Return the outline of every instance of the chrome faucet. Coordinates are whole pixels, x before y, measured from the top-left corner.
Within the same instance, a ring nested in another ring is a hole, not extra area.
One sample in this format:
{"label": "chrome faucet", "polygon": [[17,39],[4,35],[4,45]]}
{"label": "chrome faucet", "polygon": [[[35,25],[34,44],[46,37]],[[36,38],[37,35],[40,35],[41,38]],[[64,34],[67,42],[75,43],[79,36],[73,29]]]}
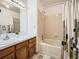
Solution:
{"label": "chrome faucet", "polygon": [[5,36],[4,40],[8,40],[9,38],[9,37],[6,33],[6,38]]}

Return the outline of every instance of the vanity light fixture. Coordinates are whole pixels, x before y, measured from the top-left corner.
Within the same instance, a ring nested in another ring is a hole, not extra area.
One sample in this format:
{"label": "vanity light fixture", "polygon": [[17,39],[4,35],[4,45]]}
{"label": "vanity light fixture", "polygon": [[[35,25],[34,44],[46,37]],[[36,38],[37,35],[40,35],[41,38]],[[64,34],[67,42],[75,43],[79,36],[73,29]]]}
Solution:
{"label": "vanity light fixture", "polygon": [[6,8],[10,8],[10,6],[8,5],[5,6]]}
{"label": "vanity light fixture", "polygon": [[19,8],[24,9],[24,4],[16,0],[6,0],[6,1],[15,6]]}

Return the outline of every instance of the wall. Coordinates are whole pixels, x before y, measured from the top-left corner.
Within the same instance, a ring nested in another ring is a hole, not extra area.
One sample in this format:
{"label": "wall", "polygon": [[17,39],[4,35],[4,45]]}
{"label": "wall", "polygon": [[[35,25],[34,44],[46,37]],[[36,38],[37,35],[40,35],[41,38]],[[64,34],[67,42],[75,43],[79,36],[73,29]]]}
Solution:
{"label": "wall", "polygon": [[45,26],[45,16],[39,9],[38,12],[38,39],[40,42],[43,38]]}
{"label": "wall", "polygon": [[38,15],[38,39],[40,42],[43,38],[46,39],[44,38],[52,39],[56,39],[63,40],[63,20],[62,22],[63,17],[62,17],[64,9],[63,8],[63,4],[58,5],[54,6],[53,6],[45,9],[45,12],[43,8],[42,10],[39,6],[38,10],[39,8]]}
{"label": "wall", "polygon": [[23,34],[28,34],[28,24],[27,11],[27,0],[23,0],[25,7],[24,9],[20,9],[20,33]]}
{"label": "wall", "polygon": [[20,33],[23,34],[27,34],[28,32],[28,21],[27,16],[27,12],[26,7],[25,9],[21,9],[20,12]]}
{"label": "wall", "polygon": [[62,15],[60,14],[58,15],[50,15],[46,16],[45,25],[45,32],[43,36],[45,37],[43,38],[54,39],[61,39],[61,36],[60,36],[62,33],[61,29],[62,31],[62,22],[61,18],[62,20]]}
{"label": "wall", "polygon": [[[28,34],[36,35],[37,37],[37,16],[38,18],[37,11],[37,0],[27,0],[27,11],[28,23]],[[38,40],[37,41],[36,39],[37,43],[36,47],[37,45],[36,49],[37,53],[38,51]]]}
{"label": "wall", "polygon": [[46,13],[44,14],[49,15],[56,14],[54,15],[61,14],[64,12],[64,4],[57,4],[59,5],[54,5],[45,9]]}
{"label": "wall", "polygon": [[62,21],[63,17],[62,18],[64,10],[63,4],[59,4],[61,5],[57,5],[47,8],[46,11],[45,16],[46,14],[45,26],[45,30],[44,37],[47,38],[52,39],[50,38],[55,39],[63,40],[63,19]]}
{"label": "wall", "polygon": [[27,10],[28,22],[28,34],[37,34],[37,0],[27,0]]}
{"label": "wall", "polygon": [[25,9],[21,9],[20,12],[20,18],[21,26],[20,24],[21,28],[20,26],[21,32],[21,33],[32,34],[37,34],[37,0],[23,0],[25,5]]}

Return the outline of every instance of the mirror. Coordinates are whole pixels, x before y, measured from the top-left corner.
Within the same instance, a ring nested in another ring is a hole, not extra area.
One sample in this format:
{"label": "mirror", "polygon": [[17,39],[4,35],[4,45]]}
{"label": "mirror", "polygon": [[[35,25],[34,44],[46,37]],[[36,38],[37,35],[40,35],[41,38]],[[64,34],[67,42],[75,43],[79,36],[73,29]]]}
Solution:
{"label": "mirror", "polygon": [[20,31],[20,8],[17,7],[9,3],[4,0],[0,0],[0,34],[9,33],[14,33],[18,34]]}

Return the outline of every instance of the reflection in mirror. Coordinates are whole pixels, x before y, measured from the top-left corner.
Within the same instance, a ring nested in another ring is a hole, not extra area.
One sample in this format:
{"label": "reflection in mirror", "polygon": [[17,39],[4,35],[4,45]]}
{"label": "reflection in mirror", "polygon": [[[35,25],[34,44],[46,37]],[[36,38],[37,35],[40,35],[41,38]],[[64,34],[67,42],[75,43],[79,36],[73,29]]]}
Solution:
{"label": "reflection in mirror", "polygon": [[17,35],[20,31],[20,8],[17,7],[9,3],[4,0],[0,0],[0,34],[9,33],[17,33]]}

